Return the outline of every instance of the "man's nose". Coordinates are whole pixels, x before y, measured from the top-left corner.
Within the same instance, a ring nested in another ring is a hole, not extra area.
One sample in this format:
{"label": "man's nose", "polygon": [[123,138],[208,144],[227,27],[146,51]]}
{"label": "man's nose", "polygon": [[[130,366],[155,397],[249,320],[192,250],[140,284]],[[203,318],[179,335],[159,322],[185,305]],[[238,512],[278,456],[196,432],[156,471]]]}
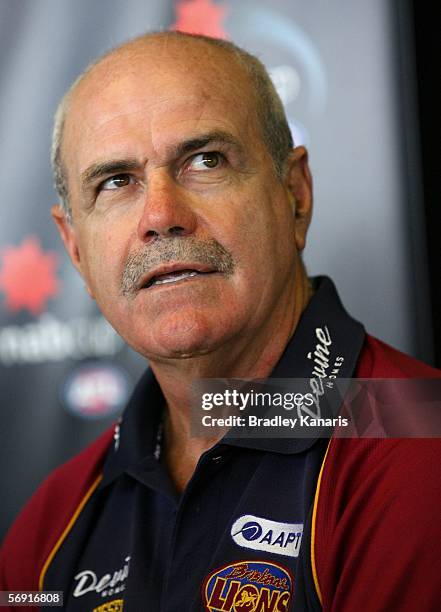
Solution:
{"label": "man's nose", "polygon": [[179,235],[185,236],[194,233],[197,223],[197,217],[191,205],[190,198],[183,188],[176,184],[175,180],[165,172],[157,171],[158,175],[149,177],[144,201],[142,214],[138,224],[138,237],[145,242],[157,237],[167,237]]}

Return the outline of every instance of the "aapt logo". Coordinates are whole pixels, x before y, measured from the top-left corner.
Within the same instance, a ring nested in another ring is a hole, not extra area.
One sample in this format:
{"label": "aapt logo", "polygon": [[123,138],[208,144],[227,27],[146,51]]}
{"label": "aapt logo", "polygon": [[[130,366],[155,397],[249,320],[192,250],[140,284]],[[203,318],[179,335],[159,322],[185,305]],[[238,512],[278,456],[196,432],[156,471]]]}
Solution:
{"label": "aapt logo", "polygon": [[241,561],[223,567],[213,572],[205,579],[202,590],[203,599],[206,611],[211,612],[284,612],[289,609],[293,591],[293,577],[289,571],[280,565],[271,562],[249,561]]}

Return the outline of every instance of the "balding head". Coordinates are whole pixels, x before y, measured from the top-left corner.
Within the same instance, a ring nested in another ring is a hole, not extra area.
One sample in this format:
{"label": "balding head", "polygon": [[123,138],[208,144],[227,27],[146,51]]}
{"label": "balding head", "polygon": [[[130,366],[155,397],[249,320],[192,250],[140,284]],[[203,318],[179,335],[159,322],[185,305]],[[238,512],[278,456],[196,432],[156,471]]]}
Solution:
{"label": "balding head", "polygon": [[51,210],[67,250],[104,315],[134,349],[153,360],[195,357],[221,348],[229,354],[228,344],[260,333],[267,338],[263,328],[283,325],[287,334],[302,307],[306,279],[299,255],[304,248],[311,210],[311,185],[306,152],[301,146],[291,150],[291,138],[279,99],[260,62],[228,43],[174,33],[137,38],[103,57],[83,75],[68,95],[58,121],[55,157],[60,192],[69,196],[73,222],[59,205]]}
{"label": "balding head", "polygon": [[193,70],[200,62],[209,63],[213,74],[218,73],[219,80],[224,81],[229,72],[228,84],[233,98],[237,95],[236,81],[247,82],[248,92],[247,99],[241,101],[247,104],[258,123],[262,138],[273,161],[275,170],[279,177],[283,176],[285,161],[294,144],[281,101],[264,66],[258,59],[230,42],[198,35],[194,35],[177,32],[164,32],[147,34],[129,41],[105,54],[86,69],[73,84],[61,101],[55,116],[52,144],[52,162],[55,186],[66,212],[70,217],[69,191],[68,178],[69,170],[64,153],[64,138],[65,128],[72,105],[93,82],[102,84],[130,76],[131,66],[139,66],[143,56],[153,57],[159,69],[161,59],[174,57],[182,79],[185,80],[187,72]]}

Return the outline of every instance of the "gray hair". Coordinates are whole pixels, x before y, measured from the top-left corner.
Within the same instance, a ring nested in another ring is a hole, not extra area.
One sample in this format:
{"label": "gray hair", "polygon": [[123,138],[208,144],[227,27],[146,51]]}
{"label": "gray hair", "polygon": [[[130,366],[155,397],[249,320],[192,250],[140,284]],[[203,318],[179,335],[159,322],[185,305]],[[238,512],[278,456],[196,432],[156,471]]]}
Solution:
{"label": "gray hair", "polygon": [[62,144],[64,127],[72,95],[76,87],[91,70],[104,59],[119,50],[153,38],[188,39],[200,41],[224,50],[232,55],[248,74],[255,89],[256,95],[256,108],[264,142],[272,158],[276,174],[281,179],[284,175],[286,160],[294,144],[282,102],[264,65],[258,58],[231,42],[206,36],[173,31],[148,33],[132,39],[109,51],[88,66],[82,74],[77,78],[63,97],[55,113],[52,137],[51,160],[53,171],[54,185],[68,219],[71,220],[71,210],[69,199],[67,172],[62,156]]}

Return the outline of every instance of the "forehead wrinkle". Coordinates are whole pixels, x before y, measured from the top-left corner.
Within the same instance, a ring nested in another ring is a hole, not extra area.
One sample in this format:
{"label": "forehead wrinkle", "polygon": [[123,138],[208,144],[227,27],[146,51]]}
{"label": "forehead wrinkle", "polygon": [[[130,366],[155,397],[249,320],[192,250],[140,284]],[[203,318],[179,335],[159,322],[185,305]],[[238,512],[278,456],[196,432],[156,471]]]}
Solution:
{"label": "forehead wrinkle", "polygon": [[[146,132],[150,124],[152,131],[156,128],[162,133],[163,128],[156,125],[158,121],[162,123],[164,119],[164,114],[170,102],[172,112],[178,112],[180,102],[184,111],[190,108],[194,109],[192,120],[197,122],[216,118],[210,108],[210,103],[225,104],[221,98],[215,98],[209,95],[178,95],[176,96],[165,96],[152,101],[147,98],[138,98],[135,109],[121,108],[119,112],[115,104],[104,113],[100,104],[100,112],[95,112],[96,106],[93,97],[91,105],[87,99],[87,104],[81,105],[82,100],[77,100],[77,105],[70,114],[70,120],[67,125],[66,134],[70,131],[80,128],[93,132],[105,129],[108,125],[116,122],[117,130],[125,125],[119,121],[127,117],[129,123],[133,117],[140,116],[144,123]],[[88,116],[88,105],[92,110],[94,116]],[[222,121],[226,120],[220,111],[217,115]],[[181,120],[185,123],[188,119],[183,112]],[[147,112],[149,113],[148,122],[144,121]],[[124,105],[124,100],[119,101]],[[80,115],[79,119],[76,115]]]}

